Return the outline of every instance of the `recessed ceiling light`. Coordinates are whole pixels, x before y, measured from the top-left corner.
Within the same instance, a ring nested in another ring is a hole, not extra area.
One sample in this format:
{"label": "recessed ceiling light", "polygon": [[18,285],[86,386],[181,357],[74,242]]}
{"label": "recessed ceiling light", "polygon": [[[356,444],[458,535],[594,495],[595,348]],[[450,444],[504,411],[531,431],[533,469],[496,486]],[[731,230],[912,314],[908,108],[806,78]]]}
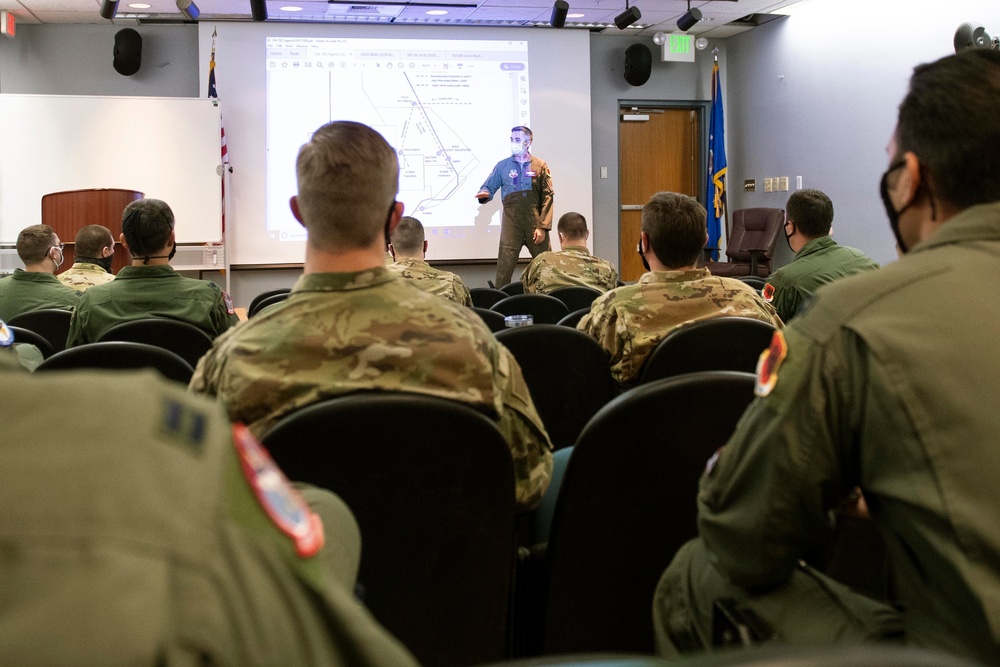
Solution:
{"label": "recessed ceiling light", "polygon": [[293,12],[302,11],[302,8],[297,6],[283,6],[279,8],[280,11]]}
{"label": "recessed ceiling light", "polygon": [[134,9],[147,9],[151,8],[151,5],[146,3],[131,3],[127,6]]}
{"label": "recessed ceiling light", "polygon": [[569,13],[571,14],[567,14],[567,18],[583,18],[585,15],[582,13]]}
{"label": "recessed ceiling light", "polygon": [[425,13],[428,15],[439,16],[448,14],[448,10],[438,9],[429,10]]}

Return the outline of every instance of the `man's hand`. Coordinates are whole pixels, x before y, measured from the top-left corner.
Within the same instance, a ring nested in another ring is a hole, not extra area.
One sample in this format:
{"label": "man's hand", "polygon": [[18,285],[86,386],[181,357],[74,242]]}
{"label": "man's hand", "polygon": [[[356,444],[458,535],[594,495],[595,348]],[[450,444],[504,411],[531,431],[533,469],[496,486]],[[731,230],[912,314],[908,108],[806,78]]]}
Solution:
{"label": "man's hand", "polygon": [[535,228],[533,232],[533,241],[535,245],[541,244],[545,239],[547,235],[546,230],[539,228]]}
{"label": "man's hand", "polygon": [[490,199],[490,193],[484,190],[480,190],[476,195],[476,199],[477,198],[480,204],[486,204]]}

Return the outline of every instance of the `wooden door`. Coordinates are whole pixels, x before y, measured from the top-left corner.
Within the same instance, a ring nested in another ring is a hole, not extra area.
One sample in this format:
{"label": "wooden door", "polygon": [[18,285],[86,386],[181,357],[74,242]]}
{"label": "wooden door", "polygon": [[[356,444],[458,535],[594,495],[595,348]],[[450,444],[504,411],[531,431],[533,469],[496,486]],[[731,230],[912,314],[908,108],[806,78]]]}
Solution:
{"label": "wooden door", "polygon": [[697,108],[668,108],[644,107],[636,110],[630,105],[621,107],[619,145],[620,149],[619,176],[620,180],[619,257],[620,274],[623,281],[636,281],[645,270],[636,251],[640,236],[641,208],[655,192],[670,191],[698,197],[700,158],[699,154],[700,138],[699,115]]}

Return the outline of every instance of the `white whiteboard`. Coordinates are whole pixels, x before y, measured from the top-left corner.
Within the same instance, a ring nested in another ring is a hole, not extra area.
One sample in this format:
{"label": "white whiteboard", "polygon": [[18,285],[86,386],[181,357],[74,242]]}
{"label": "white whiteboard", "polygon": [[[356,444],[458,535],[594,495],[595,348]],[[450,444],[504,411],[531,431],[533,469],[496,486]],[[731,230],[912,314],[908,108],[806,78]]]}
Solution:
{"label": "white whiteboard", "polygon": [[0,142],[0,243],[14,243],[21,228],[41,223],[41,197],[48,193],[93,188],[118,188],[139,191],[149,198],[162,199],[173,209],[177,242],[217,242],[221,240],[221,178],[216,171],[221,162],[219,109],[209,99],[187,98],[61,96],[1,94],[0,99],[3,138]]}

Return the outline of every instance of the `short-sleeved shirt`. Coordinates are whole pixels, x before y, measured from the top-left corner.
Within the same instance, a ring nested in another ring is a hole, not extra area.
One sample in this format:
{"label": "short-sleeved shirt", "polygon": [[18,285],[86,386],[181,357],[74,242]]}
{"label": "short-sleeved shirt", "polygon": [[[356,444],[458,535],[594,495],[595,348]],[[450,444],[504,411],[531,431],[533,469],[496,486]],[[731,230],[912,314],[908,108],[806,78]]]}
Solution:
{"label": "short-sleeved shirt", "polygon": [[534,156],[530,156],[530,160],[522,162],[513,157],[499,161],[480,189],[489,192],[491,197],[500,189],[503,200],[503,211],[504,223],[512,224],[521,229],[539,228],[550,231],[552,224],[552,208],[554,196],[551,175],[546,162]]}
{"label": "short-sleeved shirt", "polygon": [[96,341],[104,331],[122,322],[151,317],[160,317],[184,321],[199,327],[214,338],[238,322],[230,298],[213,282],[184,277],[168,265],[150,266],[128,266],[121,269],[114,281],[87,289],[81,297],[72,319],[67,346],[73,346]]}
{"label": "short-sleeved shirt", "polygon": [[423,291],[383,267],[348,273],[314,273],[301,276],[287,300],[266,309],[244,324],[220,337],[199,363],[190,385],[193,390],[217,395],[227,407],[231,420],[247,423],[254,432],[261,436],[281,418],[306,405],[349,393],[374,390],[412,392],[461,402],[481,411],[496,421],[513,454],[518,505],[525,509],[536,506],[547,487],[552,468],[551,445],[517,363],[472,310]]}
{"label": "short-sleeved shirt", "polygon": [[41,272],[30,272],[16,268],[13,274],[0,280],[0,319],[7,321],[21,313],[40,309],[55,308],[68,310],[76,307],[81,293],[64,285],[52,274]]}
{"label": "short-sleeved shirt", "polygon": [[909,639],[994,662],[1000,653],[1000,451],[997,438],[1000,433],[1000,347],[996,345],[1000,311],[983,303],[1000,290],[1000,204],[974,206],[947,220],[930,236],[897,261],[874,272],[859,273],[819,289],[814,302],[790,324],[761,365],[758,394],[709,475],[703,479],[699,500],[699,530],[714,562],[729,579],[740,586],[771,586],[787,580],[800,557],[828,527],[827,511],[851,489],[859,485],[887,549],[893,603],[900,608]]}
{"label": "short-sleeved shirt", "polygon": [[404,258],[389,265],[389,268],[403,278],[409,281],[415,286],[429,293],[444,297],[460,305],[472,307],[471,294],[460,277],[451,272],[436,269],[423,260],[412,258]]}
{"label": "short-sleeved shirt", "polygon": [[621,287],[596,298],[590,312],[581,319],[577,327],[595,338],[611,354],[611,374],[621,386],[629,386],[636,381],[643,363],[660,341],[674,329],[685,324],[714,317],[729,316],[749,317],[767,322],[779,328],[783,325],[772,306],[763,300],[751,286],[736,279],[714,276],[705,268],[644,273],[636,284]]}
{"label": "short-sleeved shirt", "polygon": [[[326,562],[324,553],[342,537],[331,530],[325,535],[301,497],[294,493],[263,449],[230,424],[219,404],[188,393],[149,370],[136,373],[83,372],[34,374],[11,372],[10,359],[1,359],[0,372],[5,387],[3,436],[0,440],[0,526],[5,554],[0,576],[4,610],[0,614],[0,664],[145,664],[416,665],[409,653],[370,617]],[[57,416],[66,429],[46,427],[45,419]]]}
{"label": "short-sleeved shirt", "polygon": [[617,287],[619,275],[613,264],[603,259],[593,256],[585,246],[567,246],[559,251],[548,251],[539,254],[531,261],[521,277],[526,292],[548,294],[561,287],[583,286],[606,292]]}
{"label": "short-sleeved shirt", "polygon": [[87,262],[75,262],[72,267],[56,276],[61,283],[75,290],[82,292],[93,286],[106,283],[114,280],[115,275],[106,270],[101,266]]}
{"label": "short-sleeved shirt", "polygon": [[774,306],[782,320],[787,323],[814,292],[823,285],[854,273],[880,268],[877,263],[859,250],[838,244],[828,235],[808,241],[796,254],[793,261],[772,273],[762,291],[764,298]]}

